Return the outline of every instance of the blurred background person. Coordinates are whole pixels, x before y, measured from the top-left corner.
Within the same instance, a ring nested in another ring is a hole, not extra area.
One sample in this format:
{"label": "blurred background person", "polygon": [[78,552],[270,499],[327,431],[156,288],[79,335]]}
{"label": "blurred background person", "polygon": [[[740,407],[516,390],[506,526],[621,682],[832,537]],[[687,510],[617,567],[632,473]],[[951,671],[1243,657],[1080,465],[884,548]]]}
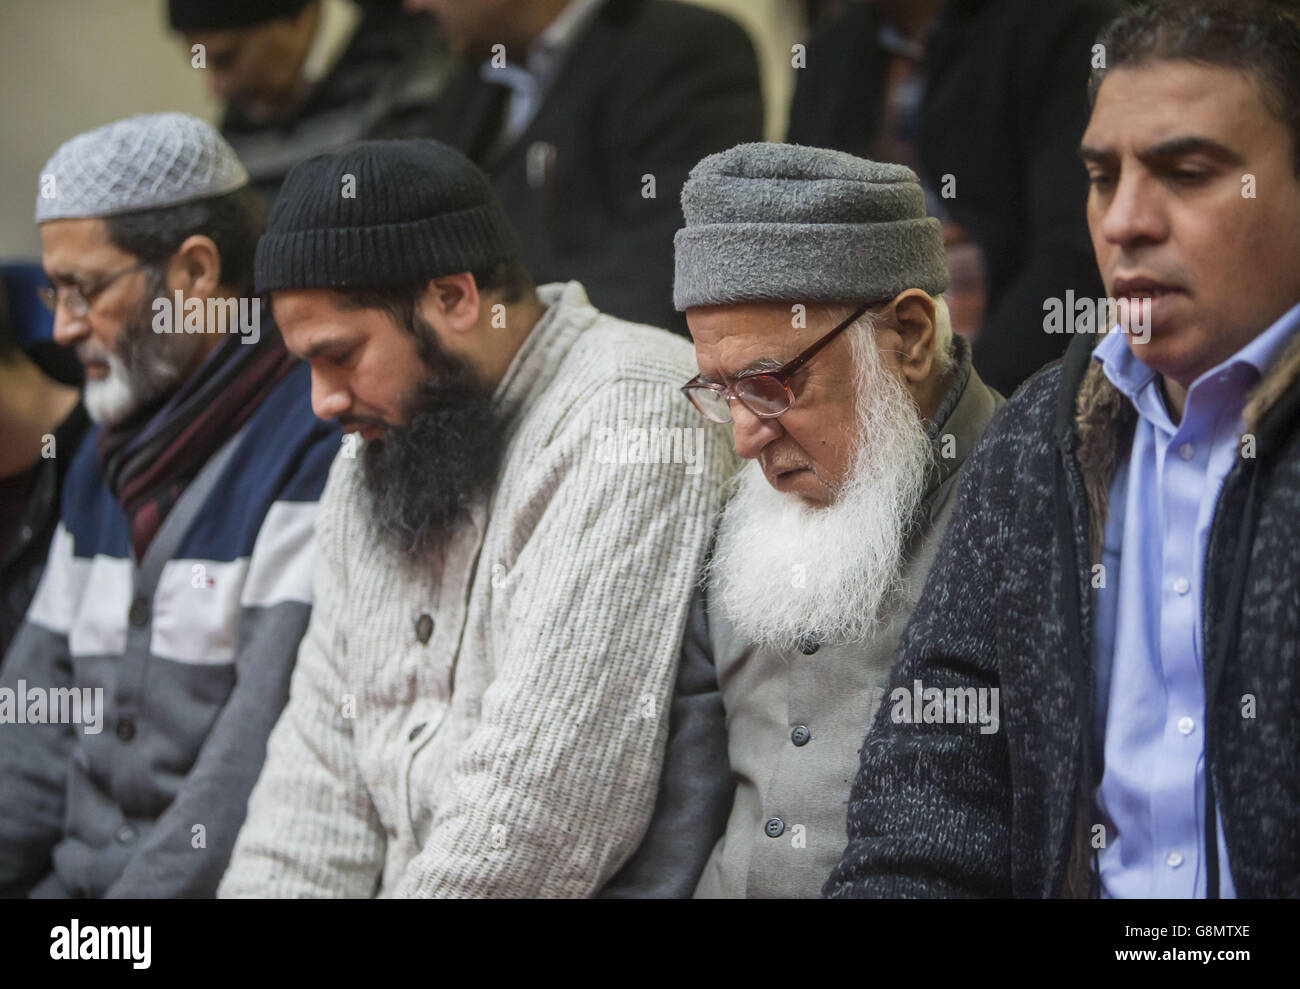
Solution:
{"label": "blurred background person", "polygon": [[269,206],[288,170],[300,160],[366,137],[417,137],[424,111],[438,94],[451,63],[428,19],[404,14],[396,0],[168,0],[169,27],[182,36],[191,64],[204,71],[210,94],[222,104],[220,129],[249,171],[252,184]]}
{"label": "blurred background person", "polygon": [[457,147],[488,173],[498,197],[520,233],[526,264],[540,283],[572,278],[585,284],[593,304],[614,316],[686,332],[684,320],[672,306],[672,239],[682,222],[679,195],[690,168],[707,154],[762,137],[764,112],[757,60],[748,34],[727,16],[670,0],[406,0],[406,9],[431,13],[460,64],[431,114],[427,134]]}
{"label": "blurred background person", "polygon": [[0,280],[0,434],[5,440],[0,446],[0,662],[37,588],[58,518],[60,490],[70,462],[89,424],[76,387],[58,381],[19,346],[9,314],[8,296]]}
{"label": "blurred background person", "polygon": [[873,0],[849,5],[826,19],[808,47],[806,68],[798,71],[788,133],[790,142],[833,148],[911,167],[926,185],[928,211],[943,222],[951,279],[948,296],[955,331],[974,340],[974,364],[989,385],[1009,396],[1027,376],[1062,353],[1070,336],[1043,331],[1044,302],[1073,289],[1078,296],[1102,296],[1082,209],[1088,183],[1075,153],[1087,119],[1086,87],[1096,34],[1123,4],[1119,0]]}

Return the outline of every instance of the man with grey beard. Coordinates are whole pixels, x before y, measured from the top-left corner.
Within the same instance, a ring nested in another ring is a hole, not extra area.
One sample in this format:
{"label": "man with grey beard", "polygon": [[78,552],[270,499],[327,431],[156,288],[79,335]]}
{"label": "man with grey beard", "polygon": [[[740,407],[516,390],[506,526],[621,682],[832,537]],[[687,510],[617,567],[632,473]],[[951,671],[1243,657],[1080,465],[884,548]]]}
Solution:
{"label": "man with grey beard", "polygon": [[[846,844],[845,807],[861,741],[879,703],[899,642],[947,524],[961,465],[1003,400],[972,370],[968,342],[953,336],[943,294],[948,280],[939,222],[924,215],[924,195],[912,171],[829,150],[754,143],[706,158],[693,169],[682,196],[686,225],[676,236],[675,304],[687,314],[700,372],[683,389],[706,419],[732,423],[734,447],[748,463],[721,520],[704,588],[694,601],[685,654],[711,654],[727,725],[717,730],[731,762],[730,813],[694,892],[707,897],[815,897]],[[693,767],[669,762],[674,772],[689,773]]]}
{"label": "man with grey beard", "polygon": [[[287,697],[289,676],[311,608],[310,568],[314,514],[340,434],[309,415],[309,379],[251,297],[254,253],[265,215],[236,154],[209,124],[183,113],[136,115],[80,134],[60,145],[39,174],[35,206],[55,342],[74,350],[86,371],[84,402],[94,427],[79,447],[55,446],[46,454],[67,462],[59,515],[42,578],[4,659],[0,696],[27,699],[28,710],[0,711],[0,897],[210,897],[224,870],[265,752],[266,739]],[[82,731],[51,698],[102,697],[96,709],[105,731]]]}

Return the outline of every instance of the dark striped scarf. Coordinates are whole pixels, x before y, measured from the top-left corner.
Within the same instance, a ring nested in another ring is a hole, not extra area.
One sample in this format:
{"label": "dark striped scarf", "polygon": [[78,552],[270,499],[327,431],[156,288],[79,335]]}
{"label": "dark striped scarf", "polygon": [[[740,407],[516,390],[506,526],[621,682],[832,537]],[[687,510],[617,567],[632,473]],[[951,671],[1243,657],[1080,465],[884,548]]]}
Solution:
{"label": "dark striped scarf", "polygon": [[106,484],[127,515],[136,561],[141,560],[155,534],[185,488],[209,458],[246,422],[277,383],[293,368],[296,359],[287,352],[277,328],[264,318],[259,342],[247,346],[237,334],[224,339],[175,393],[115,426],[102,430],[97,449]]}

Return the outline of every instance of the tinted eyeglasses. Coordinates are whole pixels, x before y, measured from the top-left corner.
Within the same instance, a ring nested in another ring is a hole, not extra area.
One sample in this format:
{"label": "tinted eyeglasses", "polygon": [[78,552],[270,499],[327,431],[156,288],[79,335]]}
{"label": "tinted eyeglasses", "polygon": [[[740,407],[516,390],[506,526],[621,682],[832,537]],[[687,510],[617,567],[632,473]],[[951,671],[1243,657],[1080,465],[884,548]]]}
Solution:
{"label": "tinted eyeglasses", "polygon": [[698,375],[682,387],[682,391],[700,413],[713,422],[726,423],[732,420],[730,402],[737,399],[749,412],[760,418],[774,418],[789,410],[795,398],[787,382],[838,335],[862,316],[870,307],[869,303],[863,305],[793,359],[776,370],[754,372],[740,376],[730,385],[702,381]]}

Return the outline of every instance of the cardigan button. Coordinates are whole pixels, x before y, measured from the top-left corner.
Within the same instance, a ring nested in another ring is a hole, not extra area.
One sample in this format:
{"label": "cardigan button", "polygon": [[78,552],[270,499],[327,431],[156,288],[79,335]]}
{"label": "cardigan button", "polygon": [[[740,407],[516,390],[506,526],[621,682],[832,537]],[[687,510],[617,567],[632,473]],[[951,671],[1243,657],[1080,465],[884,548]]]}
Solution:
{"label": "cardigan button", "polygon": [[774,817],[768,820],[765,824],[765,831],[766,835],[772,838],[778,838],[784,833],[785,825],[783,821],[779,818]]}
{"label": "cardigan button", "polygon": [[427,644],[432,634],[434,626],[434,622],[432,616],[427,613],[423,613],[418,618],[416,622],[416,634],[418,639],[421,644]]}
{"label": "cardigan button", "polygon": [[805,655],[811,655],[817,652],[820,647],[819,643],[815,637],[811,635],[806,635],[801,637],[798,643],[799,650]]}
{"label": "cardigan button", "polygon": [[796,747],[801,747],[807,744],[811,737],[810,729],[805,725],[798,725],[793,728],[791,732],[791,741]]}

